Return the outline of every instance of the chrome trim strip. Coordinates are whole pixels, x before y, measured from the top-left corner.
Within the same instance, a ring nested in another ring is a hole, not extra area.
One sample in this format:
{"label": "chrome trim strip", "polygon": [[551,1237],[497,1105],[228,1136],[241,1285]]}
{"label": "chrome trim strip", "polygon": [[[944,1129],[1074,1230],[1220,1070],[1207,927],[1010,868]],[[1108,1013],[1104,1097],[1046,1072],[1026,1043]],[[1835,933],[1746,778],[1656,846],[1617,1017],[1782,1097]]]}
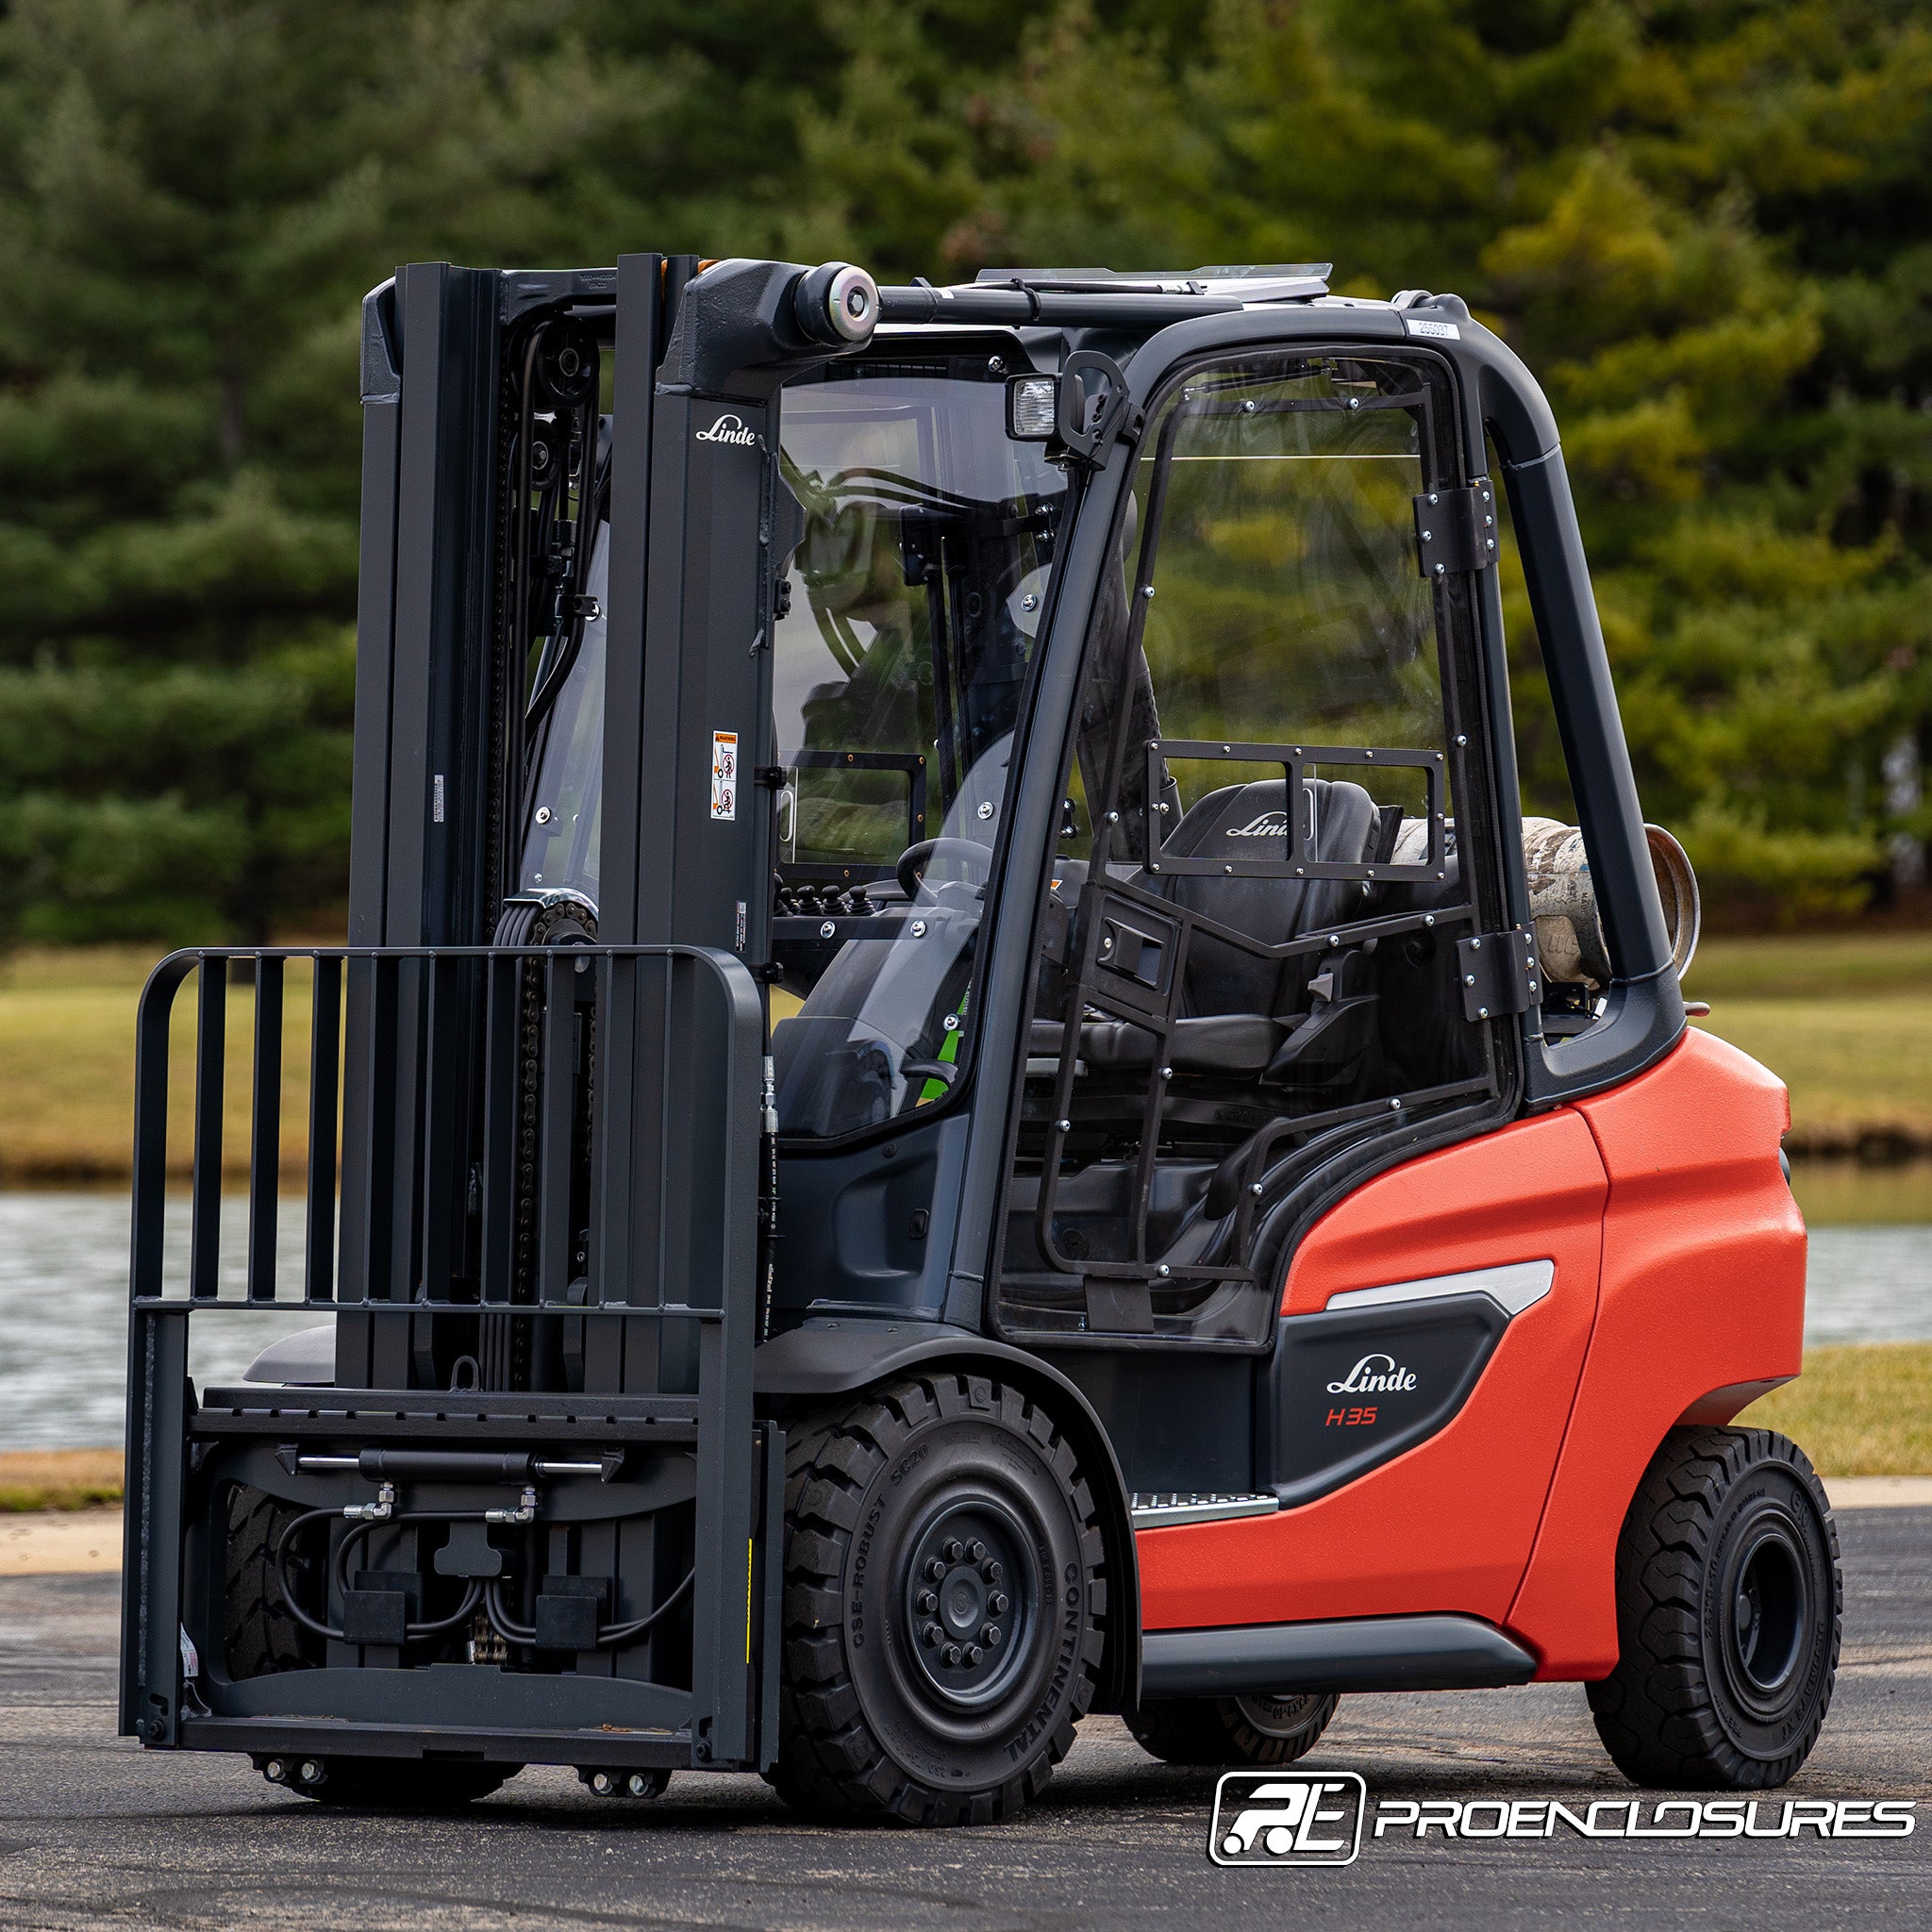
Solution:
{"label": "chrome trim strip", "polygon": [[1471,1293],[1485,1293],[1512,1318],[1549,1293],[1554,1281],[1555,1260],[1542,1258],[1390,1285],[1345,1291],[1332,1295],[1324,1305],[1326,1311],[1400,1305]]}
{"label": "chrome trim strip", "polygon": [[1137,1530],[1257,1516],[1278,1512],[1280,1500],[1273,1494],[1135,1492],[1129,1501],[1132,1525]]}

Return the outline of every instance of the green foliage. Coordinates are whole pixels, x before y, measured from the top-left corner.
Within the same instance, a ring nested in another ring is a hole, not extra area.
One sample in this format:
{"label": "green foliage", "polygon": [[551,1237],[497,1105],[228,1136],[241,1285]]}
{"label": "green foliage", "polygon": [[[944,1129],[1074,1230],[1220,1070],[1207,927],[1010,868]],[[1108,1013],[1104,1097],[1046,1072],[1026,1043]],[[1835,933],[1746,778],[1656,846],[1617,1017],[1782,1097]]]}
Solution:
{"label": "green foliage", "polygon": [[655,139],[654,111],[677,87],[672,71],[587,50],[571,8],[541,0],[282,3],[271,0],[22,0],[0,22],[0,937],[263,937],[273,926],[324,918],[344,893],[358,511],[357,303],[395,259],[447,253],[485,259],[572,257],[640,215],[625,185]]}
{"label": "green foliage", "polygon": [[[1013,87],[993,97],[956,84],[958,135],[923,177],[940,200],[961,179],[980,184],[939,242],[956,271],[991,260],[1104,260],[1119,265],[1334,258],[1339,289],[1455,288],[1515,344],[1546,382],[1561,421],[1646,808],[1679,828],[1717,897],[1767,898],[1787,910],[1843,910],[1863,902],[1900,834],[1924,843],[1932,814],[1883,782],[1886,754],[1932,747],[1932,213],[1922,190],[1932,159],[1932,35],[1910,7],[1875,0],[1744,0],[1721,8],[1507,0],[1222,0],[1205,19],[1108,21],[1075,4],[1031,34]],[[1529,805],[1570,811],[1520,572],[1505,572]]]}
{"label": "green foliage", "polygon": [[[860,258],[887,276],[1046,260],[1133,266],[1334,258],[1338,289],[1456,288],[1525,355],[1557,406],[1647,810],[1678,829],[1717,894],[1827,910],[1859,904],[1901,838],[1932,837],[1932,809],[1882,767],[1932,740],[1932,30],[1909,0],[1076,0],[1046,13],[1014,0],[17,0],[0,15],[0,935],[216,937],[326,920],[343,893],[357,498],[356,301],[398,260],[596,261],[633,247]],[[1529,804],[1568,811],[1519,570],[1504,579]]]}

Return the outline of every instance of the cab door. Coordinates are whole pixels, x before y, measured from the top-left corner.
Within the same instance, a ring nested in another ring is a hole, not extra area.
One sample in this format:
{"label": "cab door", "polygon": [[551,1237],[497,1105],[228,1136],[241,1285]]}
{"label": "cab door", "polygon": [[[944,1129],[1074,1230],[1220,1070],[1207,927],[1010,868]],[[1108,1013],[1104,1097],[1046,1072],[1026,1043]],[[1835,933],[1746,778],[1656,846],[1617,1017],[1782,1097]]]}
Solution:
{"label": "cab door", "polygon": [[1067,737],[1064,826],[1042,889],[1041,941],[996,1306],[1000,1329],[1065,1370],[1101,1410],[1134,1496],[1149,1628],[1439,1608],[1499,1617],[1523,1569],[1592,1316],[1605,1182],[1587,1127],[1570,1111],[1514,1125],[1523,1084],[1515,1017],[1539,995],[1534,937],[1507,924],[1503,857],[1520,824],[1498,781],[1474,579],[1493,551],[1475,536],[1493,494],[1463,444],[1450,368],[1425,348],[1276,346],[1226,351],[1175,372],[1150,402]]}
{"label": "cab door", "polygon": [[1579,1113],[1567,1108],[1417,1158],[1366,1182],[1317,1223],[1296,1251],[1284,1293],[1261,1418],[1263,1486],[1277,1507],[1268,1514],[1142,1531],[1139,1538],[1144,1624],[1150,1630],[1453,1610],[1501,1624],[1527,1563],[1595,1317],[1607,1178],[1592,1135]]}

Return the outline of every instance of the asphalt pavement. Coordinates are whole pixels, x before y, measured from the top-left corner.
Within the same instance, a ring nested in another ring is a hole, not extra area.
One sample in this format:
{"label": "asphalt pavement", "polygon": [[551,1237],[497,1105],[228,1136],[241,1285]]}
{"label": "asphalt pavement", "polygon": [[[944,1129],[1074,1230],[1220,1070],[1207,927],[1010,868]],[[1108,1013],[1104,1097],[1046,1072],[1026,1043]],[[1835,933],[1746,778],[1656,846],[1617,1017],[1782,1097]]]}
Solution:
{"label": "asphalt pavement", "polygon": [[[0,1924],[8,1927],[441,1927],[887,1928],[1166,1928],[1326,1925],[1482,1926],[1884,1927],[1932,1924],[1932,1818],[1907,1838],[1583,1839],[1565,1829],[1547,1839],[1456,1840],[1366,1834],[1358,1859],[1341,1869],[1218,1869],[1206,1856],[1212,1774],[1170,1769],[1144,1757],[1116,1719],[1091,1719],[1041,1803],[1010,1825],[946,1833],[830,1829],[797,1822],[757,1778],[680,1774],[656,1804],[625,1807],[591,1798],[568,1770],[528,1770],[492,1798],[452,1819],[336,1813],[270,1788],[239,1758],[146,1753],[113,1735],[116,1576],[0,1577]],[[1765,1830],[1782,1819],[1781,1800],[1913,1800],[1932,1814],[1932,1508],[1875,1508],[1840,1515],[1847,1585],[1846,1643],[1832,1710],[1810,1763],[1760,1814]],[[1533,1686],[1512,1690],[1348,1698],[1308,1766],[1361,1773],[1372,1822],[1384,1800],[1562,1801],[1574,1809],[1634,1795],[1601,1753],[1578,1686]]]}

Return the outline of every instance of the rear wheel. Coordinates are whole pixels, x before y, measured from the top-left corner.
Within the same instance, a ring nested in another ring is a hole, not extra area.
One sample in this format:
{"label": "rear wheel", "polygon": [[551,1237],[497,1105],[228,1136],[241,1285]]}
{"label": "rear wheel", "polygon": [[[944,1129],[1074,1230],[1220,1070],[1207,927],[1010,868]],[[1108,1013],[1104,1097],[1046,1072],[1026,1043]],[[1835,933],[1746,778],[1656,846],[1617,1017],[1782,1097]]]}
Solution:
{"label": "rear wheel", "polygon": [[[251,1487],[237,1485],[230,1492],[225,1570],[225,1635],[228,1675],[237,1680],[301,1668],[321,1660],[309,1653],[313,1643],[289,1610],[276,1572],[275,1553],[283,1532],[304,1510]],[[298,1579],[310,1570],[317,1553],[300,1537],[289,1556],[290,1573]]]}
{"label": "rear wheel", "polygon": [[1766,1789],[1783,1784],[1805,1763],[1829,1707],[1840,1649],[1842,1592],[1836,1535],[1824,1490],[1804,1453],[1784,1437],[1764,1430],[1676,1430],[1667,1437],[1638,1489],[1619,1542],[1616,1575],[1620,1657],[1615,1671],[1587,1690],[1599,1735],[1618,1767],[1640,1786]]}
{"label": "rear wheel", "polygon": [[770,1779],[790,1803],[813,1812],[935,1825],[991,1822],[1013,1814],[1043,1788],[1092,1699],[1107,1606],[1096,1501],[1071,1448],[1044,1410],[1016,1390],[987,1378],[947,1374],[898,1381],[793,1433],[787,1489],[785,1617],[779,1758]]}
{"label": "rear wheel", "polygon": [[1298,1759],[1317,1742],[1334,1715],[1339,1700],[1335,1694],[1288,1693],[1162,1701],[1130,1713],[1126,1721],[1138,1741],[1152,1755],[1173,1764],[1195,1766],[1244,1765],[1277,1766]]}

